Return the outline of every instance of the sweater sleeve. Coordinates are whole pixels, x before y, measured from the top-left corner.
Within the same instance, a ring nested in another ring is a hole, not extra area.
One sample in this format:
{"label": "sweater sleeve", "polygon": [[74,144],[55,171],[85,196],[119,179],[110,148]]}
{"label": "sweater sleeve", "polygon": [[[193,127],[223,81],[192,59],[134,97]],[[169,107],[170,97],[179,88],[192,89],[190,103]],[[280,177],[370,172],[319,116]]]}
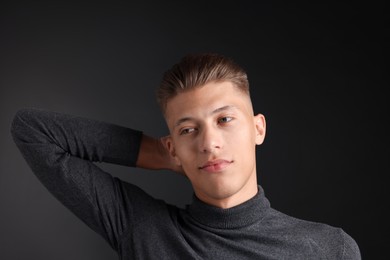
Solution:
{"label": "sweater sleeve", "polygon": [[23,156],[34,173],[47,189],[63,204],[91,228],[104,237],[114,249],[117,249],[121,234],[129,227],[129,213],[123,209],[127,207],[121,182],[118,178],[112,176],[101,169],[93,162],[105,162],[128,166],[135,166],[142,136],[142,132],[120,126],[90,119],[38,109],[26,108],[17,111],[11,125],[11,133],[16,144]]}
{"label": "sweater sleeve", "polygon": [[343,255],[342,259],[349,260],[361,260],[361,257],[360,250],[356,242],[352,237],[342,230],[343,242]]}

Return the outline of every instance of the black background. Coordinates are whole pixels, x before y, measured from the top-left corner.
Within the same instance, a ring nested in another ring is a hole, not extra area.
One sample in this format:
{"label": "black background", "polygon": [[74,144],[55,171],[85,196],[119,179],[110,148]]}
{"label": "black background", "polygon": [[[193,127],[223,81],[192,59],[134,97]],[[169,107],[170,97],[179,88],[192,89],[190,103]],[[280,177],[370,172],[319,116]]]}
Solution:
{"label": "black background", "polygon": [[[92,231],[49,194],[32,173],[11,139],[9,127],[14,114],[20,107],[35,107],[93,118],[143,130],[146,134],[157,136],[167,134],[167,129],[154,98],[154,92],[164,71],[186,54],[193,52],[217,52],[233,58],[247,70],[249,78],[255,111],[264,114],[267,120],[267,135],[265,143],[258,148],[258,178],[274,208],[299,218],[325,223],[342,228],[357,241],[364,259],[381,259],[387,250],[389,195],[386,178],[389,172],[388,101],[386,92],[388,71],[385,76],[385,57],[388,53],[388,13],[382,4],[373,2],[362,4],[331,3],[310,5],[291,4],[278,6],[269,2],[241,1],[230,2],[224,1],[137,1],[84,2],[37,1],[5,3],[0,4],[0,227],[0,259],[117,259],[116,254],[103,239]],[[135,183],[153,195],[181,207],[190,202],[192,193],[191,186],[185,178],[168,172],[156,172],[105,164],[100,166],[127,181]]]}

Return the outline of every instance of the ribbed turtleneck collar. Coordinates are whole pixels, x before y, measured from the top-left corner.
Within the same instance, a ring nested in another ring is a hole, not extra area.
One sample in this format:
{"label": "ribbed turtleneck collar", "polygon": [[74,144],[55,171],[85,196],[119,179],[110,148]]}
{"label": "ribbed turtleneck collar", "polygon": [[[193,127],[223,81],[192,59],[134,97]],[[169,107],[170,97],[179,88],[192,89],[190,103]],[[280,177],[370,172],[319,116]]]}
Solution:
{"label": "ribbed turtleneck collar", "polygon": [[219,208],[205,203],[200,200],[194,195],[192,204],[187,207],[188,213],[197,221],[204,225],[215,228],[220,228],[229,229],[243,227],[251,224],[262,219],[265,215],[270,207],[270,204],[264,195],[264,191],[260,185],[258,187],[258,193],[254,197],[243,203],[231,208],[225,209]]}

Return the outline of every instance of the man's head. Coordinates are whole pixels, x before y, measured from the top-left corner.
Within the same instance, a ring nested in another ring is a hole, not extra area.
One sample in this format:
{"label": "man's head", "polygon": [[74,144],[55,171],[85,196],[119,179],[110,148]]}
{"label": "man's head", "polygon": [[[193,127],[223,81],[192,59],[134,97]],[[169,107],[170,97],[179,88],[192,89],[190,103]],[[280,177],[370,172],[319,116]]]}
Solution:
{"label": "man's head", "polygon": [[171,134],[166,143],[171,155],[182,168],[191,182],[197,197],[207,203],[221,207],[230,207],[241,203],[254,196],[257,192],[255,145],[263,142],[265,134],[265,118],[260,114],[254,116],[249,93],[249,85],[245,71],[231,60],[217,54],[201,54],[187,56],[165,73],[158,94],[158,98]]}

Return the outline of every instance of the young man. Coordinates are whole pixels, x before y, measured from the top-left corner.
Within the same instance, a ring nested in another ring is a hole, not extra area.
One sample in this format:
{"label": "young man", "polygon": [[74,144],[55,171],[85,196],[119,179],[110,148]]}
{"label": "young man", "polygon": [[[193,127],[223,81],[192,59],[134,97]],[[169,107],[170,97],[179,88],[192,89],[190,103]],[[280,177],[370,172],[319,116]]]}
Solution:
{"label": "young man", "polygon": [[[158,99],[171,134],[161,139],[155,139],[129,128],[89,119],[36,109],[23,109],[18,111],[13,121],[11,131],[17,145],[35,174],[51,193],[90,227],[106,239],[121,259],[323,259],[360,259],[359,249],[355,241],[341,229],[324,224],[300,220],[286,215],[271,208],[262,188],[257,184],[255,148],[265,139],[266,126],[264,116],[260,114],[254,115],[250,97],[247,76],[243,69],[228,58],[215,54],[187,55],[165,73],[157,93]],[[193,187],[194,193],[193,202],[184,209],[178,208],[151,197],[137,187],[110,175],[99,168],[92,162],[105,162],[151,169],[171,169],[187,176]]]}

